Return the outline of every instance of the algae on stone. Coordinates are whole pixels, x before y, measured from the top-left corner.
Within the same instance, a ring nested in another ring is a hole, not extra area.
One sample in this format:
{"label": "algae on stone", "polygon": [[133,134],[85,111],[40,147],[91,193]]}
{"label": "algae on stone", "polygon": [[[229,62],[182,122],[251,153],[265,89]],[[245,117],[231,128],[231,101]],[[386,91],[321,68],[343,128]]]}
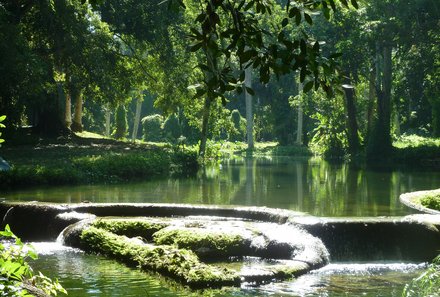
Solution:
{"label": "algae on stone", "polygon": [[111,232],[118,235],[124,235],[128,237],[141,237],[147,240],[151,240],[154,233],[170,225],[163,219],[161,221],[157,220],[142,218],[126,218],[122,219],[114,218],[105,218],[99,219],[93,222],[92,226]]}
{"label": "algae on stone", "polygon": [[94,227],[90,227],[83,230],[81,237],[82,242],[86,246],[88,251],[100,253],[132,265],[137,265],[142,269],[148,271],[156,271],[162,273],[182,282],[192,288],[214,288],[224,286],[235,286],[240,283],[240,279],[237,273],[226,269],[221,269],[212,265],[208,265],[200,262],[197,256],[192,251],[184,249],[179,249],[173,246],[156,246],[145,244],[127,237],[114,234],[105,230]]}
{"label": "algae on stone", "polygon": [[190,249],[200,256],[207,256],[211,258],[223,258],[233,256],[242,256],[249,252],[249,249],[245,239],[238,234],[221,232],[216,232],[212,230],[207,230],[199,228],[169,228],[161,229],[153,235],[153,239],[156,244],[163,245],[174,245],[180,248]]}

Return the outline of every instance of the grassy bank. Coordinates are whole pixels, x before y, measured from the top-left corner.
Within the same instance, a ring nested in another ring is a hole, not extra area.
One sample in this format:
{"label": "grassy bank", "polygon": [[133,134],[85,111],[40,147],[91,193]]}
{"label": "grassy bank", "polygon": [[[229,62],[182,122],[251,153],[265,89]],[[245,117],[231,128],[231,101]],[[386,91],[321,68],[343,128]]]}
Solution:
{"label": "grassy bank", "polygon": [[394,148],[393,161],[397,163],[402,163],[417,166],[440,167],[440,139],[431,138],[423,137],[415,135],[406,135],[408,136],[403,136],[396,140],[393,144]]}
{"label": "grassy bank", "polygon": [[46,142],[35,145],[7,146],[1,148],[0,155],[10,163],[12,170],[5,172],[0,172],[0,183],[3,189],[12,189],[32,186],[107,183],[115,183],[129,181],[137,181],[166,176],[173,174],[194,174],[198,168],[196,151],[148,144],[134,144],[126,142],[119,142],[112,140],[100,140],[84,138],[77,138],[73,140],[52,142]]}
{"label": "grassy bank", "polygon": [[313,154],[309,148],[305,146],[293,145],[285,146],[281,146],[276,142],[261,142],[256,143],[253,150],[247,150],[247,144],[243,142],[218,142],[216,143],[211,143],[208,147],[210,155],[215,156],[227,157],[234,156],[251,156],[255,157],[268,156],[277,156],[300,157],[311,157]]}

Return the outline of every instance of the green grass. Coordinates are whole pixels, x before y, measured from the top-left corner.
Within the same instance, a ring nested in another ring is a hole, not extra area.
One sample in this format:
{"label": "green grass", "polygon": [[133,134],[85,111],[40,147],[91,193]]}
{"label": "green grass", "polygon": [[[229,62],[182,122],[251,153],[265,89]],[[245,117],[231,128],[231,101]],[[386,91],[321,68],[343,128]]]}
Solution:
{"label": "green grass", "polygon": [[432,194],[422,197],[420,200],[420,204],[425,207],[436,210],[440,211],[440,194]]}
{"label": "green grass", "polygon": [[440,138],[428,138],[415,135],[404,135],[397,140],[393,143],[394,149],[394,161],[401,163],[405,163],[413,165],[436,166],[440,165]]}
{"label": "green grass", "polygon": [[255,143],[254,149],[250,151],[247,148],[247,144],[243,142],[223,142],[218,144],[218,149],[220,153],[223,157],[226,157],[235,155],[239,155],[243,156],[247,155],[258,156],[281,156],[304,157],[308,157],[313,155],[310,149],[304,146],[295,145],[285,146],[281,146],[276,142],[259,142]]}
{"label": "green grass", "polygon": [[80,138],[73,140],[54,143],[33,145],[5,146],[1,148],[0,155],[12,165],[12,169],[8,172],[0,172],[0,183],[3,189],[10,189],[41,185],[61,185],[107,183],[113,183],[144,180],[174,174],[195,174],[198,168],[197,155],[194,150],[167,148],[144,144],[135,144],[105,139],[101,142],[95,138],[91,140],[86,138]]}

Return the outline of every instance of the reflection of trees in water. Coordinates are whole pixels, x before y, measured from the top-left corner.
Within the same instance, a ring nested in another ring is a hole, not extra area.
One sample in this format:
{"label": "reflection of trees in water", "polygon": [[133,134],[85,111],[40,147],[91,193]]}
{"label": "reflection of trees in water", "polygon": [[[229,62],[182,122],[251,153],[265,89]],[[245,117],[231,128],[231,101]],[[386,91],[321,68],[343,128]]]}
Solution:
{"label": "reflection of trees in water", "polygon": [[71,187],[30,189],[5,195],[7,200],[38,201],[48,201],[66,203],[77,203],[82,201],[101,202],[148,202],[234,205],[249,205],[275,207],[307,212],[319,216],[366,216],[401,215],[407,214],[409,210],[398,201],[399,193],[421,190],[440,188],[440,172],[426,171],[405,171],[400,170],[376,171],[360,168],[347,164],[335,164],[314,160],[295,160],[283,158],[237,158],[226,162],[219,166],[207,167],[198,177],[162,180],[151,180],[136,184],[100,185]]}

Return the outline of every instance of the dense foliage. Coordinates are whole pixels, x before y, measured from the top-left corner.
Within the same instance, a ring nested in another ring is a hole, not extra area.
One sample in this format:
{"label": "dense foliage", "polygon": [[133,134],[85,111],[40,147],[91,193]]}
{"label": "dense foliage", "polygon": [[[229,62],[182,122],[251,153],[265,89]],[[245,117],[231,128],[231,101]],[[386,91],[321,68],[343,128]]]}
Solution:
{"label": "dense foliage", "polygon": [[0,296],[24,296],[29,297],[37,295],[40,296],[55,296],[59,293],[63,293],[67,294],[66,290],[59,284],[57,280],[54,281],[40,273],[35,273],[27,261],[33,259],[37,259],[37,255],[31,246],[23,244],[19,238],[13,234],[7,224],[4,231],[0,231]]}
{"label": "dense foliage", "polygon": [[419,277],[415,278],[412,282],[405,287],[403,294],[404,297],[427,296],[438,296],[440,293],[440,256],[433,260],[433,263],[429,265],[428,269],[422,273]]}
{"label": "dense foliage", "polygon": [[[253,128],[252,135],[258,141],[277,141],[283,145],[307,145],[328,157],[367,155],[373,161],[396,153],[391,143],[401,135],[440,136],[440,115],[440,60],[439,3],[429,0],[418,0],[408,3],[402,0],[370,1],[323,0],[309,1],[218,0],[90,1],[70,0],[66,1],[39,1],[6,2],[0,6],[0,36],[4,42],[0,46],[0,69],[3,74],[0,90],[0,112],[8,116],[10,130],[28,124],[38,131],[47,134],[59,135],[82,126],[94,132],[118,131],[114,137],[125,137],[139,125],[138,111],[142,118],[157,114],[166,120],[156,129],[143,135],[150,141],[176,141],[181,135],[193,144],[199,142],[200,154],[206,154],[208,140],[243,140],[243,125]],[[116,106],[127,106],[128,132],[121,131],[121,110],[116,111]],[[244,115],[253,112],[245,123],[232,114],[233,109]],[[253,96],[252,102],[246,105],[245,94]],[[245,86],[246,76],[253,88]],[[142,104],[138,110],[139,93]]]}

